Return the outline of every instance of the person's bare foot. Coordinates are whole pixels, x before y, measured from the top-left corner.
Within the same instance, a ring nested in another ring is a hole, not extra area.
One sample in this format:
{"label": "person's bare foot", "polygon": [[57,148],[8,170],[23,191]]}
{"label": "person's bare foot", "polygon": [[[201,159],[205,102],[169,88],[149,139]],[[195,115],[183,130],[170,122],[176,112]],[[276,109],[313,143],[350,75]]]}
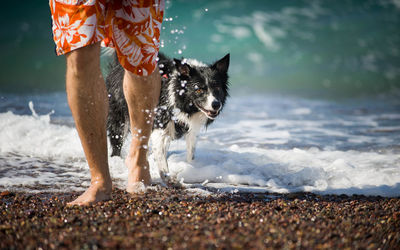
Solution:
{"label": "person's bare foot", "polygon": [[104,185],[96,184],[92,184],[87,190],[76,199],[73,201],[66,204],[69,206],[73,206],[75,205],[84,206],[93,204],[97,202],[109,200],[111,199],[112,185],[113,184]]}
{"label": "person's bare foot", "polygon": [[127,185],[126,190],[129,193],[138,193],[143,192],[145,191],[147,186],[151,184],[151,178],[148,164],[147,159],[147,157],[142,155],[142,156],[141,160],[136,160],[135,157],[127,157],[125,161],[126,164],[128,168],[128,181]]}

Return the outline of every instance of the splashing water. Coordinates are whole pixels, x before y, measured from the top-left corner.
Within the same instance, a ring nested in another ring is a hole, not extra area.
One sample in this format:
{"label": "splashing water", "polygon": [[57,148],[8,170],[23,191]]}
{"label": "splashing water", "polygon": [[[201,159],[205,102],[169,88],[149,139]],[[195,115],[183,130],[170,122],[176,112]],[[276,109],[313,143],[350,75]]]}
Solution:
{"label": "splashing water", "polygon": [[[399,25],[399,1],[373,1],[357,5],[354,0],[343,3],[314,1],[292,5],[276,2],[256,1],[250,6],[247,1],[204,1],[198,2],[188,1],[177,4],[168,1],[160,47],[167,55],[179,57],[186,56],[209,62],[228,52],[233,56],[229,71],[233,94],[224,111],[214,124],[200,135],[194,161],[190,164],[186,162],[185,142],[177,141],[172,144],[168,160],[171,172],[191,190],[206,192],[287,192],[308,191],[322,193],[400,196],[400,105],[396,96],[375,96],[375,93],[397,92],[400,74],[398,63],[400,36],[394,31]],[[64,94],[56,93],[31,96],[0,95],[0,188],[32,192],[84,190],[89,184],[89,172]],[[6,61],[8,70],[1,86],[7,90],[23,89],[16,82],[47,91],[62,89],[64,84],[63,73],[64,61],[58,64],[38,56],[28,65],[37,65],[32,69],[23,67],[27,73],[21,74],[12,71],[19,68],[21,58],[26,59],[26,52],[18,46],[8,46],[16,49],[20,55]],[[368,94],[368,98],[346,101],[342,104],[332,101],[315,101],[293,97],[264,94],[271,91],[304,95],[341,97]],[[127,171],[122,158],[113,157],[109,159],[114,184],[122,188],[126,185]],[[161,182],[151,154],[149,157],[151,174],[154,182]],[[28,34],[19,43],[37,41],[39,31],[34,31],[31,39]],[[247,86],[250,93],[265,93],[258,95],[236,95]],[[101,54],[104,58],[113,56],[110,49]],[[32,84],[33,79],[41,79],[38,83]],[[128,142],[122,152],[126,155]],[[181,111],[174,110],[175,117]]]}
{"label": "splashing water", "polygon": [[[377,102],[359,102],[342,104],[325,101],[313,101],[291,97],[257,96],[237,96],[231,98],[223,112],[216,122],[200,135],[194,161],[190,163],[186,162],[185,142],[181,140],[172,143],[168,158],[171,174],[182,180],[189,189],[226,192],[285,192],[308,191],[320,193],[335,193],[395,196],[400,195],[400,126],[399,103],[385,98]],[[89,173],[77,134],[71,123],[71,117],[56,116],[60,110],[48,113],[46,101],[54,99],[42,97],[35,110],[32,103],[20,115],[3,111],[0,116],[0,187],[4,189],[30,191],[59,191],[84,190],[89,184]],[[116,186],[124,188],[126,184],[127,172],[123,159],[119,157],[111,157],[110,162],[110,170]],[[150,154],[150,168],[152,177],[155,182],[161,182],[153,158]],[[128,142],[121,152],[126,155]],[[10,96],[9,103],[15,102]]]}

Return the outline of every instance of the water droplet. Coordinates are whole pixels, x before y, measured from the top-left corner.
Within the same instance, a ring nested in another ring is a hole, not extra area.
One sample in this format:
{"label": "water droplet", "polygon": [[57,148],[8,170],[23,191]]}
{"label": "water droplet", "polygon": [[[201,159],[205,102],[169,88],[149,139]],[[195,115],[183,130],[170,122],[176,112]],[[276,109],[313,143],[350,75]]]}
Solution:
{"label": "water droplet", "polygon": [[174,108],[172,111],[174,115],[175,113],[175,115],[180,113],[182,111],[178,108]]}

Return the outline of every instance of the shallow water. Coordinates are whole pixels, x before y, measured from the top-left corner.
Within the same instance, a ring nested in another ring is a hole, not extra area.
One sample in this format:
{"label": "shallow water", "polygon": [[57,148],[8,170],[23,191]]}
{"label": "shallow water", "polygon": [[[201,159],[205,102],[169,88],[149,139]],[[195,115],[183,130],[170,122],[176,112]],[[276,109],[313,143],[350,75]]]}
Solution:
{"label": "shallow water", "polygon": [[[210,63],[230,52],[231,58],[229,70],[232,95],[224,111],[215,123],[200,135],[195,160],[191,165],[185,161],[185,142],[179,141],[172,144],[168,159],[171,171],[194,192],[225,192],[260,191],[283,192],[308,191],[323,193],[334,193],[400,196],[400,34],[398,30],[400,23],[400,5],[398,0],[300,1],[231,1],[224,0],[168,1],[161,36],[161,51],[172,57],[189,57]],[[0,15],[3,24],[0,42],[4,59],[0,63],[0,189],[30,191],[59,191],[84,190],[89,184],[89,172],[65,97],[65,59],[55,56],[50,27],[51,23],[47,1],[26,3],[23,9],[17,2],[7,1],[5,9],[19,9]],[[110,158],[111,172],[117,186],[124,187],[128,173],[120,157]],[[151,173],[154,180],[160,182],[153,160],[150,155]],[[102,67],[106,70],[107,56],[102,55]],[[42,93],[33,96],[25,93]]]}
{"label": "shallow water", "polygon": [[[223,192],[285,192],[308,191],[327,194],[357,194],[391,196],[400,196],[400,103],[396,97],[385,96],[338,102],[304,99],[290,96],[268,95],[244,95],[234,94],[229,100],[223,112],[216,122],[200,134],[194,162],[186,163],[185,144],[183,140],[172,142],[168,160],[171,173],[184,182],[189,189],[210,192],[218,191]],[[89,184],[89,173],[77,134],[74,128],[64,93],[53,93],[33,96],[13,95],[3,95],[0,104],[0,189],[6,189],[32,192],[41,191],[61,191],[84,190]],[[116,185],[123,188],[126,181],[127,171],[120,157],[111,157],[110,162],[111,173]],[[150,154],[151,176],[156,183],[160,181],[152,156]],[[123,155],[127,150],[126,145],[123,149]]]}

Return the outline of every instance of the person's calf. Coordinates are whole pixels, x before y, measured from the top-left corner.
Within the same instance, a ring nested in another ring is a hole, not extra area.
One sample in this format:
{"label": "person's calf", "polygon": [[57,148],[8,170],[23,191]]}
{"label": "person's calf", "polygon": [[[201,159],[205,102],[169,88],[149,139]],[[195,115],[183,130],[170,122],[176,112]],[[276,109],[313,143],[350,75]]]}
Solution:
{"label": "person's calf", "polygon": [[147,159],[148,143],[152,129],[154,116],[154,110],[158,102],[161,84],[161,80],[157,68],[150,76],[137,76],[127,71],[125,72],[123,85],[125,98],[127,103],[129,112],[132,137],[132,139],[128,155],[125,162],[129,170],[127,191],[131,193],[141,191],[141,186],[145,186],[150,184],[151,180],[148,161]]}

